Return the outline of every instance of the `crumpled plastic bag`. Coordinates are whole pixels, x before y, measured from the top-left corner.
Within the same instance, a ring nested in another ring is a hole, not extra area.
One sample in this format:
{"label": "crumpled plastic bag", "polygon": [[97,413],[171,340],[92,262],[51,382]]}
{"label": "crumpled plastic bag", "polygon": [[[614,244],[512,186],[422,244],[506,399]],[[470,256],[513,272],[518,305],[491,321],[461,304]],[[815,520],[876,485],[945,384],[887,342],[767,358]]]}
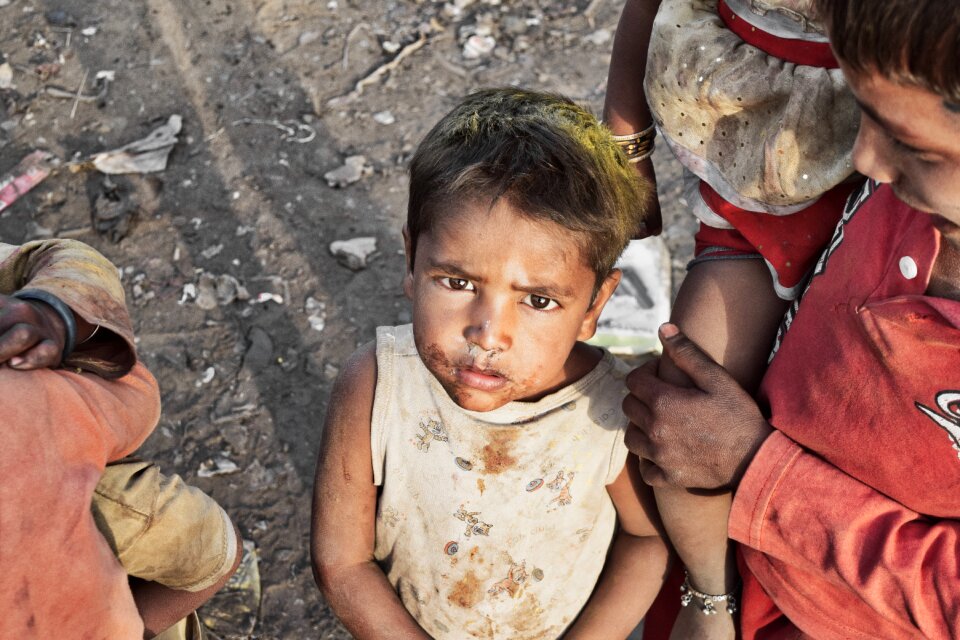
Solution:
{"label": "crumpled plastic bag", "polygon": [[96,169],[107,174],[149,173],[163,171],[166,167],[169,154],[178,140],[177,135],[181,131],[182,121],[181,115],[173,114],[164,125],[157,128],[146,137],[114,150],[98,153],[90,159]]}

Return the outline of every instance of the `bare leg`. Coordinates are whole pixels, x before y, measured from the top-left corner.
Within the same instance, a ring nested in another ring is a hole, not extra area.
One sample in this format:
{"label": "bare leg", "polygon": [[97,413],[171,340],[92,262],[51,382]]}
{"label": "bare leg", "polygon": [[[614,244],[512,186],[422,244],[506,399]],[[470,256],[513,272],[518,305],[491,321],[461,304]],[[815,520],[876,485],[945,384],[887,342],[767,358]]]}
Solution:
{"label": "bare leg", "polygon": [[[775,334],[788,304],[775,295],[767,265],[758,259],[704,262],[691,269],[679,290],[671,320],[686,334],[728,371],[747,391],[754,393],[762,377]],[[731,500],[730,492],[713,495],[695,494],[682,489],[655,489],[658,507],[669,537],[690,574],[691,583],[700,591],[713,594],[726,593],[735,588],[738,580],[732,548],[727,536],[727,521]],[[703,616],[693,604],[682,611],[671,637],[675,640],[686,638],[734,638],[733,619],[721,611],[717,616]],[[692,382],[665,357],[659,368],[659,377],[675,384],[690,386]]]}
{"label": "bare leg", "polygon": [[151,638],[170,627],[205,603],[222,588],[236,571],[242,559],[243,547],[239,531],[234,528],[238,541],[236,558],[230,571],[218,582],[204,590],[193,592],[171,589],[158,583],[130,577],[130,587],[137,607],[144,624],[144,638]]}

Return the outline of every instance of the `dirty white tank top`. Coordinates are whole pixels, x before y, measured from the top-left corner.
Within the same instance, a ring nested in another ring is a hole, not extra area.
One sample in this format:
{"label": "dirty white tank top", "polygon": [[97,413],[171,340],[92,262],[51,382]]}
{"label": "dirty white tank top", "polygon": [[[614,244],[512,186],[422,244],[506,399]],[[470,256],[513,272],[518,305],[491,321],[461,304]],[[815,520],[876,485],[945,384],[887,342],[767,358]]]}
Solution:
{"label": "dirty white tank top", "polygon": [[621,410],[628,367],[608,353],[584,378],[536,402],[514,402],[491,412],[470,412],[455,404],[423,364],[415,348],[411,325],[377,328],[377,382],[371,429],[372,458],[375,484],[381,487],[377,513],[375,557],[410,613],[433,638],[559,638],[588,600],[599,576],[616,526],[616,512],[605,488],[622,472],[627,453],[622,437],[627,422]]}

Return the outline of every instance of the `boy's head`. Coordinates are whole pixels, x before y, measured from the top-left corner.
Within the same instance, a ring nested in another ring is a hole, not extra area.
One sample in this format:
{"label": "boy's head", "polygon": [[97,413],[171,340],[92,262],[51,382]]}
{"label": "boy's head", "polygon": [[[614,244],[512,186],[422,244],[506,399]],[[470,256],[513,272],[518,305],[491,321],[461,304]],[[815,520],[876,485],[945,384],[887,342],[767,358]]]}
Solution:
{"label": "boy's head", "polygon": [[832,46],[863,112],[860,131],[854,150],[855,167],[869,177],[890,184],[902,200],[918,209],[939,215],[938,224],[950,236],[955,236],[960,220],[960,1],[948,0],[817,0],[818,11],[830,35]]}
{"label": "boy's head", "polygon": [[414,334],[420,357],[456,403],[470,410],[489,411],[514,400],[534,400],[585,375],[596,361],[589,351],[576,343],[594,334],[597,318],[620,278],[614,265],[641,218],[642,186],[608,133],[590,114],[561,97],[512,89],[482,91],[468,97],[433,128],[417,151],[412,162],[409,212],[404,234],[409,266],[404,288],[413,301]]}
{"label": "boy's head", "polygon": [[598,287],[613,267],[631,237],[643,226],[643,198],[647,188],[628,164],[606,128],[588,112],[562,96],[512,88],[482,90],[468,96],[434,126],[418,147],[410,165],[410,193],[406,228],[410,238],[412,261],[421,235],[458,213],[456,205],[467,200],[492,206],[500,200],[508,202],[518,212],[532,220],[549,221],[574,232],[585,261],[594,270]]}

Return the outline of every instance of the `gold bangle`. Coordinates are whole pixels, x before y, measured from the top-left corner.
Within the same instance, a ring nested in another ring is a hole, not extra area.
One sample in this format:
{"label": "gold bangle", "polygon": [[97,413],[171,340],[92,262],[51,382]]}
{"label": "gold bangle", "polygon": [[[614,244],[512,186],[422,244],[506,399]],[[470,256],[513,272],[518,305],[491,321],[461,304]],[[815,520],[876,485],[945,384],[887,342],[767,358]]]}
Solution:
{"label": "gold bangle", "polygon": [[656,128],[655,124],[652,124],[641,131],[623,135],[612,135],[613,140],[618,143],[635,141],[636,139],[638,141],[644,138],[648,138],[653,139],[656,135]]}

